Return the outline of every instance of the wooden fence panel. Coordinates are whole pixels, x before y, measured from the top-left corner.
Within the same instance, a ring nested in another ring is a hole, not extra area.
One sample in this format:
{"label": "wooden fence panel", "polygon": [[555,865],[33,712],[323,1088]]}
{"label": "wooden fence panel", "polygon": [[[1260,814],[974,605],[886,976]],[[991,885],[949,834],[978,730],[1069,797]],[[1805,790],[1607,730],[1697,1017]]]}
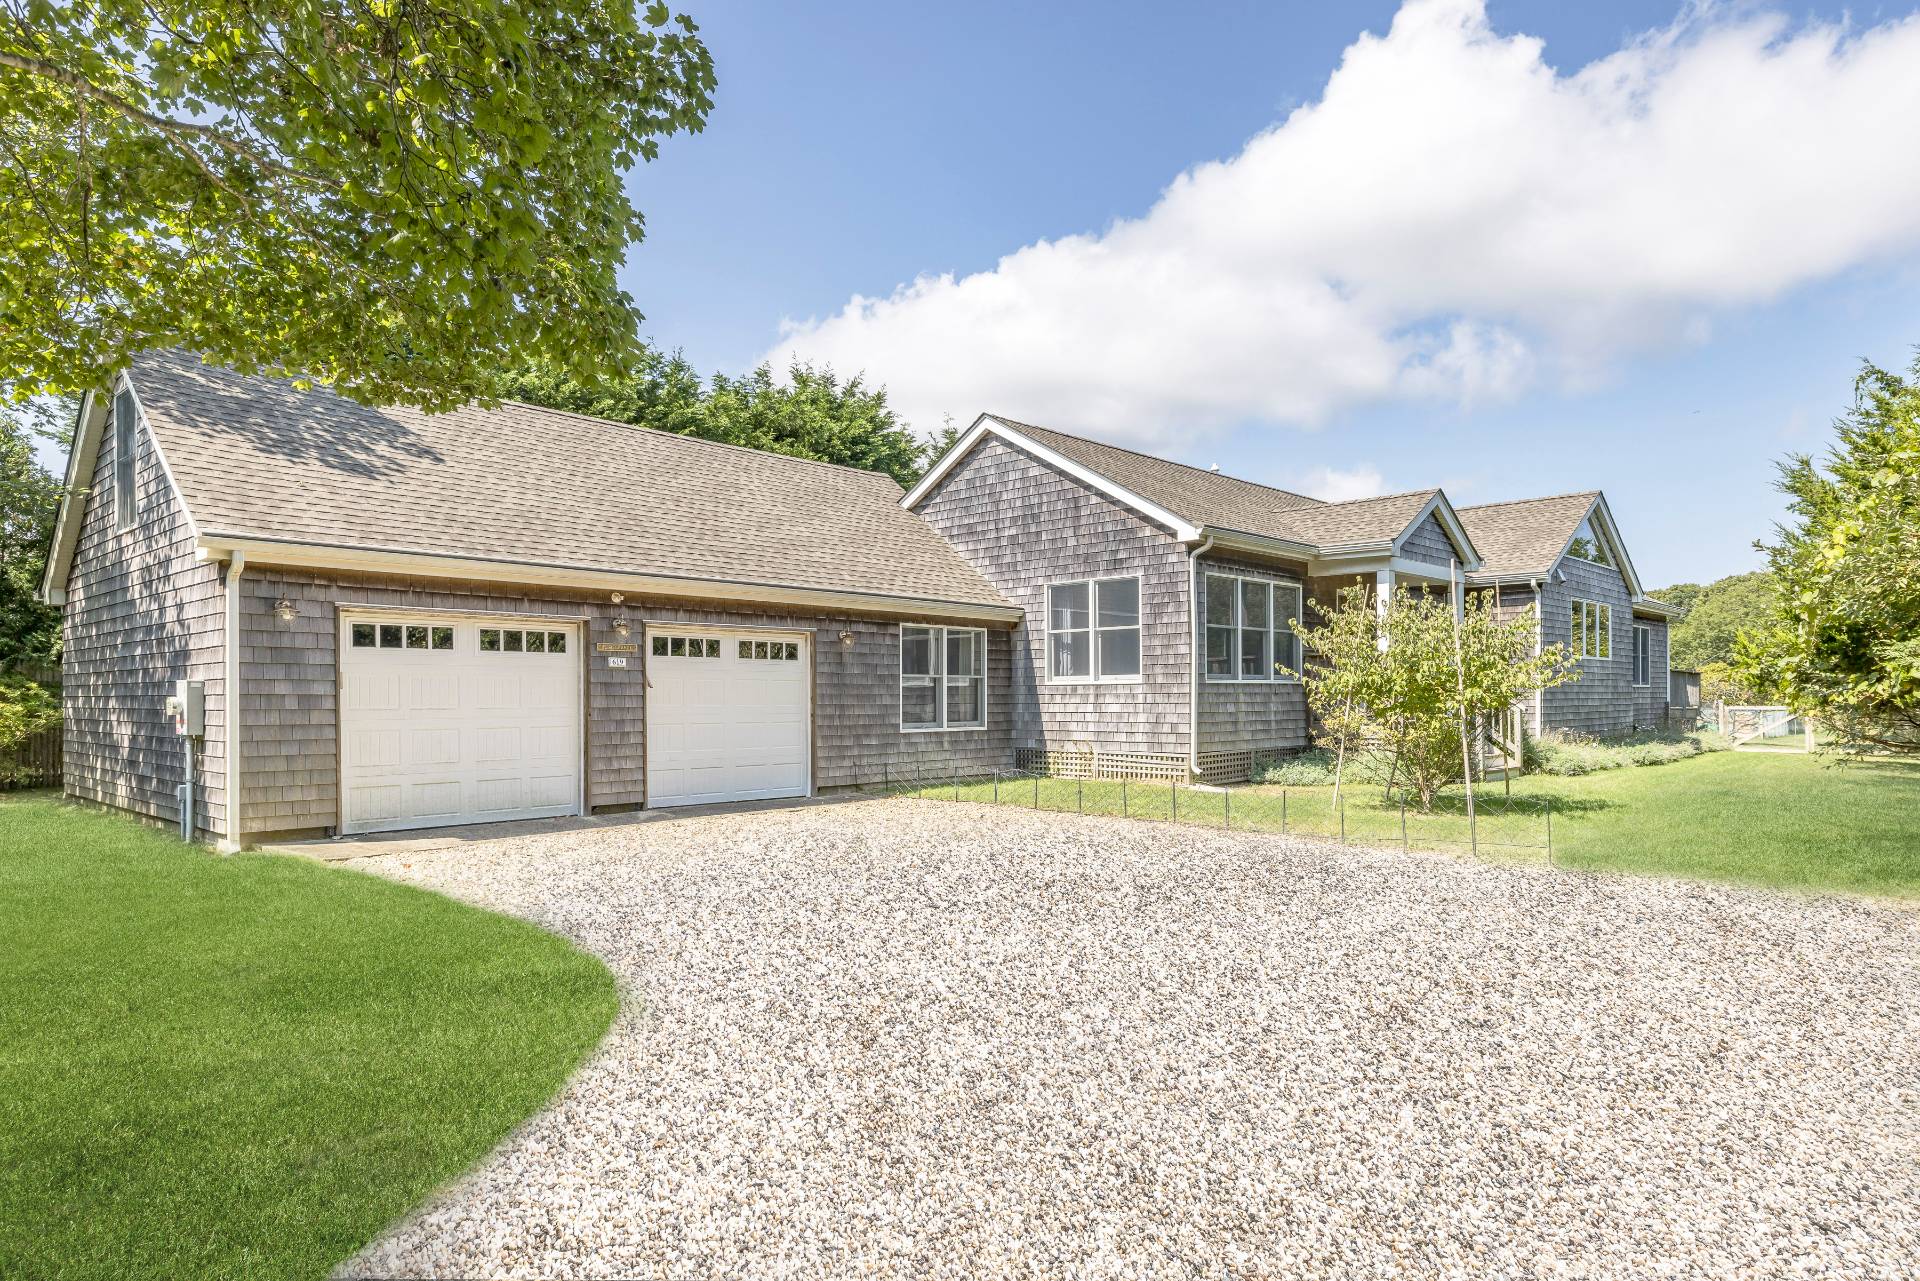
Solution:
{"label": "wooden fence panel", "polygon": [[0,790],[60,786],[63,775],[62,729],[58,725],[31,736],[1,757],[8,768],[0,768]]}

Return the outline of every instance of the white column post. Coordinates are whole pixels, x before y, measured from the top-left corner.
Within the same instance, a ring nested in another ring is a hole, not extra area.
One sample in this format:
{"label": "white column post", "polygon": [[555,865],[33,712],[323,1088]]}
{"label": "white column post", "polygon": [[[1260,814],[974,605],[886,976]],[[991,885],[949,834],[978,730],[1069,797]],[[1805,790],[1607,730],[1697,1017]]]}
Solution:
{"label": "white column post", "polygon": [[1388,648],[1387,627],[1387,618],[1395,586],[1395,576],[1392,568],[1383,568],[1375,572],[1376,607],[1379,630],[1378,646],[1383,652]]}

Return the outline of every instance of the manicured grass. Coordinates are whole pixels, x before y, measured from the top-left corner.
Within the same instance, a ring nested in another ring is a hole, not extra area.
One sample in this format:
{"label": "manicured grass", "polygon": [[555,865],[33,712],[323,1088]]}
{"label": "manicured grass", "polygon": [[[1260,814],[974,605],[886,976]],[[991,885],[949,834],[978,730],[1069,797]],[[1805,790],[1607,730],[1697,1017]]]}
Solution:
{"label": "manicured grass", "polygon": [[[1890,895],[1920,895],[1920,764],[1879,761],[1840,762],[1833,756],[1762,752],[1718,752],[1666,764],[1622,768],[1578,777],[1530,776],[1513,781],[1511,793],[1499,783],[1485,784],[1479,798],[1476,841],[1458,792],[1443,796],[1430,816],[1400,807],[1373,784],[1347,787],[1344,819],[1332,806],[1331,788],[1254,785],[1221,791],[1181,787],[1177,799],[1179,821],[1249,830],[1294,833],[1364,844],[1435,850],[1477,849],[1486,858],[1545,858],[1550,801],[1553,861],[1564,866]],[[1174,815],[1173,789],[1166,784],[1005,777],[998,783],[965,780],[924,788],[925,795],[1041,808],[1165,820]]]}
{"label": "manicured grass", "polygon": [[1573,779],[1522,778],[1513,784],[1516,795],[1556,795],[1555,862],[1574,867],[1743,881],[1790,888],[1821,889],[1904,896],[1920,894],[1920,763],[1872,760],[1841,762],[1831,755],[1764,752],[1720,752],[1671,764],[1622,770]]}
{"label": "manicured grass", "polygon": [[617,1006],[613,981],[602,964],[532,926],[360,873],[283,855],[216,856],[124,819],[33,795],[0,798],[0,1228],[0,1277],[318,1277],[494,1145],[549,1097],[603,1034]]}

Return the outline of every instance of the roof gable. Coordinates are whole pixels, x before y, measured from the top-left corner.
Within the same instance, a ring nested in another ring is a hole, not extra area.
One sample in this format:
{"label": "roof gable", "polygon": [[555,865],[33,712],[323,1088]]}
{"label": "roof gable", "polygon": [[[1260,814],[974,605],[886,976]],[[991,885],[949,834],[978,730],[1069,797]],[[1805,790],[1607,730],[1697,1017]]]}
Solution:
{"label": "roof gable", "polygon": [[221,537],[299,546],[460,558],[483,564],[556,568],[928,601],[1010,612],[1007,602],[931,528],[899,507],[900,487],[884,475],[514,403],[431,415],[406,407],[371,408],[327,391],[204,365],[187,353],[143,354],[131,370],[151,436],[165,451],[176,486],[205,543]]}
{"label": "roof gable", "polygon": [[1400,543],[1430,514],[1438,518],[1467,566],[1479,563],[1471,540],[1441,490],[1430,489],[1336,503],[986,413],[902,500],[907,507],[915,507],[991,433],[1057,467],[1170,530],[1181,540],[1194,543],[1210,533],[1236,533],[1277,544],[1302,556],[1351,550],[1383,555],[1398,553]]}

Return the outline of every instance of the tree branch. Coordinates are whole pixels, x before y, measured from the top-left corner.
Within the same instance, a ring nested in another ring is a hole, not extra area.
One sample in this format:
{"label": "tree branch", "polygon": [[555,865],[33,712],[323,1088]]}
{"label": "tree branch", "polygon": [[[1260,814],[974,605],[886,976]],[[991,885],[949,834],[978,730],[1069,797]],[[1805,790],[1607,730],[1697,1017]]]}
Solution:
{"label": "tree branch", "polygon": [[[174,120],[144,109],[79,74],[41,60],[0,51],[0,67],[8,67],[67,86],[83,97],[103,103],[127,118],[143,123],[184,144],[187,139],[199,138],[270,173],[338,191],[340,183],[293,168],[265,155],[253,146],[209,126]],[[217,177],[195,148],[183,144],[182,149],[189,154],[211,181],[239,197],[229,185]]]}

